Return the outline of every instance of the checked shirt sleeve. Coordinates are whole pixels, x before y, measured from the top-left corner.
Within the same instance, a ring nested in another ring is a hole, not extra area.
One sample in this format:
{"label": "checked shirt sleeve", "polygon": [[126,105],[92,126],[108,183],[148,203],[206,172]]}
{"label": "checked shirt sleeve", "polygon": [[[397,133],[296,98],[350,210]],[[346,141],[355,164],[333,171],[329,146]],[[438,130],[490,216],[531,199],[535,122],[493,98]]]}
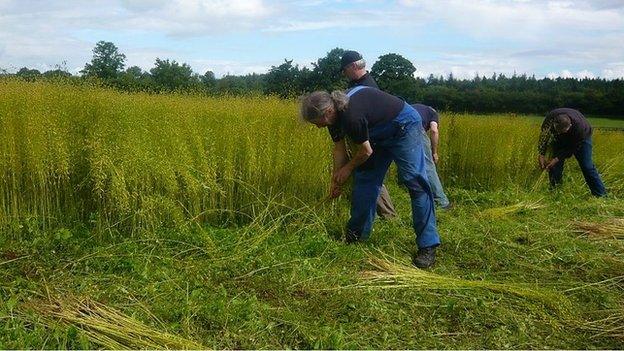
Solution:
{"label": "checked shirt sleeve", "polygon": [[553,118],[551,115],[547,115],[541,127],[541,131],[538,142],[538,151],[540,155],[545,155],[549,146],[551,145],[554,139],[553,128]]}

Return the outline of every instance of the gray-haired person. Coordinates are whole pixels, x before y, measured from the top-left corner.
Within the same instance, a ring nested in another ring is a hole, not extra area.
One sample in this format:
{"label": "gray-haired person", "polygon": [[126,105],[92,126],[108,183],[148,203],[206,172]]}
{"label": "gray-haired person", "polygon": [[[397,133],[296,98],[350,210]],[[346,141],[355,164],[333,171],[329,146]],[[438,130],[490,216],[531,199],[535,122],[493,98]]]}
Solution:
{"label": "gray-haired person", "polygon": [[[366,86],[379,89],[377,83],[366,69],[366,63],[361,54],[355,51],[345,51],[341,58],[341,71],[349,80],[348,88],[350,89],[357,86]],[[384,184],[382,186],[379,197],[376,203],[376,210],[378,215],[383,218],[387,219],[395,217],[397,213],[392,202],[388,191]]]}
{"label": "gray-haired person", "polygon": [[[356,86],[348,91],[347,95],[340,91],[329,93],[325,91],[317,91],[303,97],[301,101],[301,115],[304,120],[321,128],[326,126],[334,143],[333,154],[334,165],[331,182],[331,197],[339,196],[346,181],[353,175],[350,218],[347,227],[346,238],[347,242],[365,241],[370,236],[375,216],[375,203],[378,198],[385,176],[391,163],[396,162],[402,183],[408,187],[411,201],[413,226],[418,250],[413,259],[413,264],[420,268],[430,267],[434,264],[436,247],[441,243],[437,230],[433,196],[426,176],[422,135],[422,119],[416,110],[399,98],[374,88],[363,86]],[[351,159],[347,159],[345,141],[347,136],[359,147]]]}
{"label": "gray-haired person", "polygon": [[439,138],[439,116],[436,110],[429,106],[422,104],[411,104],[422,117],[423,130],[422,131],[425,144],[424,148],[426,164],[426,169],[430,185],[436,202],[444,209],[448,209],[452,206],[445,193],[441,182],[437,172],[436,165],[439,160],[438,150]]}

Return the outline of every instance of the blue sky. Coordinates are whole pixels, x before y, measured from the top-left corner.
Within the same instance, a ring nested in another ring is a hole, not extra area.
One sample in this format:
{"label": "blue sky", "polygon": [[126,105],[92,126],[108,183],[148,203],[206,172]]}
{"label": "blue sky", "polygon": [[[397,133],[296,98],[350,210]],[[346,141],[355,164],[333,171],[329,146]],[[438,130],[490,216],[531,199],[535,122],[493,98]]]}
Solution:
{"label": "blue sky", "polygon": [[380,1],[365,0],[345,1],[306,0],[301,1],[245,0],[154,0],[36,1],[0,0],[0,67],[12,71],[24,66],[45,70],[61,64],[76,73],[90,60],[94,44],[100,40],[113,41],[127,57],[127,66],[136,65],[146,70],[152,67],[156,57],[186,62],[199,74],[211,69],[219,77],[225,74],[263,73],[286,58],[306,66],[336,47],[360,51],[371,66],[381,54],[399,53],[414,63],[418,76],[449,74],[464,78],[496,72],[508,74],[515,72],[547,76],[624,78],[624,0],[414,0]]}

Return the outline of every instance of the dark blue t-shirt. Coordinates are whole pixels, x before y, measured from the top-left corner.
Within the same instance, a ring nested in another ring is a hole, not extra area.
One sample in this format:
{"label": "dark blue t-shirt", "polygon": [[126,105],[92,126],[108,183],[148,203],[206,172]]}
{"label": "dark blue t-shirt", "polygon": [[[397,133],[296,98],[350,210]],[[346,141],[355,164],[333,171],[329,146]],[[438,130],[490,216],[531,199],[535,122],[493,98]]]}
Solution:
{"label": "dark blue t-shirt", "polygon": [[431,122],[435,122],[439,124],[439,116],[436,110],[429,106],[422,104],[412,104],[411,106],[419,113],[422,118],[422,123],[425,131],[429,131]]}
{"label": "dark blue t-shirt", "polygon": [[368,87],[360,90],[351,96],[346,110],[339,112],[335,124],[328,126],[328,130],[334,142],[340,141],[346,136],[350,137],[357,145],[369,140],[369,129],[386,122],[392,121],[400,113],[404,106],[404,101],[392,95],[377,89]]}

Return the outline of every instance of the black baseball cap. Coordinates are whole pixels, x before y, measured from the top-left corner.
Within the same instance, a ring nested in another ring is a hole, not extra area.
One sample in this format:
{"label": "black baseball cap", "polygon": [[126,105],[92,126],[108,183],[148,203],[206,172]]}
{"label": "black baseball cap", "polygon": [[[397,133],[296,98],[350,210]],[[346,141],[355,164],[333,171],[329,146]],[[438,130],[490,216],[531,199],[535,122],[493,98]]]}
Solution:
{"label": "black baseball cap", "polygon": [[341,72],[347,66],[352,63],[360,60],[364,58],[362,56],[359,52],[349,50],[344,52],[341,58]]}

